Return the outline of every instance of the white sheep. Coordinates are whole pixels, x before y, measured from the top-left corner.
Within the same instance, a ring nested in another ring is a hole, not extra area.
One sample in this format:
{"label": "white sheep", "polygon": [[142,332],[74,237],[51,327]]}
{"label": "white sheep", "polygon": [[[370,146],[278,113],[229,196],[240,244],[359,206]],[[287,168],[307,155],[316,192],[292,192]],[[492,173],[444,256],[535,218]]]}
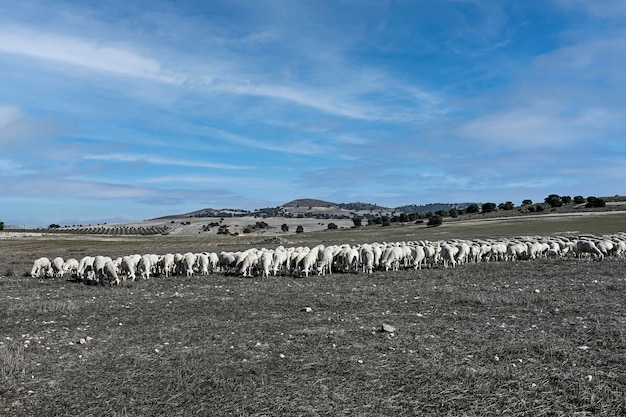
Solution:
{"label": "white sheep", "polygon": [[102,274],[100,278],[100,284],[104,285],[104,279],[105,277],[109,280],[109,285],[115,284],[118,285],[120,284],[120,280],[117,272],[117,268],[115,264],[111,259],[107,259],[104,265],[102,270]]}
{"label": "white sheep", "polygon": [[65,272],[64,267],[64,263],[65,263],[62,257],[56,257],[51,261],[51,265],[53,276],[56,277],[62,278]]}
{"label": "white sheep", "polygon": [[30,274],[32,278],[41,277],[46,277],[52,276],[52,271],[50,259],[46,257],[42,257],[36,260],[35,260],[32,268]]}

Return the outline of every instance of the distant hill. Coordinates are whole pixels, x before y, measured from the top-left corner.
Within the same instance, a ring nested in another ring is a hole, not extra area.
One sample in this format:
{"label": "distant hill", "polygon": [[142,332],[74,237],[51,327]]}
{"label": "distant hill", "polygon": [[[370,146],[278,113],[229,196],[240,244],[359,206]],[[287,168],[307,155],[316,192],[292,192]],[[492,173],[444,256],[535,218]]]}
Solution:
{"label": "distant hill", "polygon": [[251,214],[248,210],[234,209],[220,209],[220,210],[209,208],[199,210],[183,214],[163,216],[150,220],[171,219],[178,219],[186,217],[230,217],[243,216]]}
{"label": "distant hill", "polygon": [[271,208],[259,209],[255,211],[250,211],[238,209],[220,209],[206,208],[183,214],[159,217],[151,220],[208,217],[237,217],[251,215],[257,213],[261,213],[272,216],[278,216],[288,214],[307,214],[324,213],[328,215],[346,216],[363,215],[378,213],[388,214],[393,212],[400,213],[418,213],[422,214],[442,210],[448,211],[453,208],[463,209],[472,203],[436,203],[421,205],[407,205],[394,208],[385,207],[374,204],[360,202],[346,203],[338,203],[315,199],[308,199],[304,198],[290,201],[276,208]]}
{"label": "distant hill", "polygon": [[281,207],[289,208],[308,207],[336,207],[339,205],[336,203],[314,199],[296,199],[285,204]]}
{"label": "distant hill", "polygon": [[394,210],[397,212],[410,214],[411,213],[416,213],[423,214],[429,212],[435,213],[436,212],[442,210],[448,211],[454,208],[461,209],[468,207],[471,203],[430,203],[432,204],[420,205],[408,205],[397,207]]}

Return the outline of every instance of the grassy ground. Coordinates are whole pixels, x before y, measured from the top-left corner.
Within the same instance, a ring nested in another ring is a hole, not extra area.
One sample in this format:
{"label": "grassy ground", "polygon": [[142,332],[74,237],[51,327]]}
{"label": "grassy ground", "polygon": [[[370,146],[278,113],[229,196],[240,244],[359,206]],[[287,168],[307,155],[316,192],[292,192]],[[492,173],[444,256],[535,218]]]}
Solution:
{"label": "grassy ground", "polygon": [[[626,259],[598,261],[554,260],[466,265],[459,268],[302,278],[274,277],[266,280],[223,276],[160,278],[113,287],[87,286],[59,279],[40,280],[23,277],[35,256],[81,256],[86,253],[118,254],[217,249],[215,243],[183,238],[92,239],[44,238],[0,241],[0,415],[21,416],[43,415],[178,416],[200,415],[233,416],[379,416],[448,415],[493,416],[626,415]],[[381,331],[383,323],[397,328],[393,333]]]}

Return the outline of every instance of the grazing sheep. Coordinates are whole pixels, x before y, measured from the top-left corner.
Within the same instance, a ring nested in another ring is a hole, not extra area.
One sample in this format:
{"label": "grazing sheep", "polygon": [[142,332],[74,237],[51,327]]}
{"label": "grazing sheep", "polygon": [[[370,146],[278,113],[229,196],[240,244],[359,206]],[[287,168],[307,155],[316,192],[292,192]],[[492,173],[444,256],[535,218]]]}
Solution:
{"label": "grazing sheep", "polygon": [[137,265],[137,270],[140,275],[144,280],[149,279],[152,272],[152,264],[151,257],[148,255],[143,255],[139,261]]}
{"label": "grazing sheep", "polygon": [[117,272],[117,268],[115,264],[112,260],[106,260],[103,269],[103,273],[100,277],[100,284],[104,285],[104,277],[108,278],[109,285],[114,285],[112,284],[118,285],[120,284],[120,280]]}
{"label": "grazing sheep", "polygon": [[136,276],[136,270],[137,266],[135,262],[135,258],[131,256],[124,256],[120,264],[120,271],[126,279],[130,279],[135,282]]}
{"label": "grazing sheep", "polygon": [[421,270],[423,262],[424,264],[426,257],[426,255],[424,249],[422,246],[416,246],[412,247],[412,252],[411,256],[413,260],[413,265],[415,270]]}
{"label": "grazing sheep", "polygon": [[74,258],[70,258],[64,261],[63,270],[67,273],[71,273],[69,274],[73,277],[78,275],[79,264],[80,265],[78,260]]}
{"label": "grazing sheep", "polygon": [[259,266],[262,272],[262,277],[265,278],[269,278],[270,272],[273,264],[274,254],[272,251],[265,251],[261,256],[259,263]]}
{"label": "grazing sheep", "polygon": [[591,255],[591,257],[596,257],[601,260],[604,258],[603,253],[599,250],[594,242],[590,240],[580,240],[576,242],[576,251],[579,259],[586,254]]}
{"label": "grazing sheep", "polygon": [[187,277],[193,276],[194,272],[193,268],[196,261],[196,255],[190,252],[186,252],[183,256],[182,260],[181,260],[179,265],[181,273],[185,273]]}
{"label": "grazing sheep", "polygon": [[32,268],[30,273],[31,277],[35,278],[37,277],[41,278],[43,273],[43,277],[48,278],[46,277],[52,276],[53,273],[50,260],[46,257],[42,257],[36,260],[35,260]]}
{"label": "grazing sheep", "polygon": [[54,277],[62,278],[65,272],[64,267],[65,262],[64,261],[62,257],[55,257],[51,262],[52,273]]}

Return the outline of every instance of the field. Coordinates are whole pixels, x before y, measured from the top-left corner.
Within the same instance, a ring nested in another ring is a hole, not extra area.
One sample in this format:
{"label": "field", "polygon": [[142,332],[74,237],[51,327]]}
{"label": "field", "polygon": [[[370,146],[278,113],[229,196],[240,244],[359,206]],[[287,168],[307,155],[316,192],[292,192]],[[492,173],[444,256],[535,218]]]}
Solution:
{"label": "field", "polygon": [[[23,276],[37,256],[121,255],[138,252],[199,251],[260,245],[268,235],[225,238],[186,235],[125,237],[60,235],[0,238],[0,415],[21,416],[44,415],[179,416],[381,416],[446,415],[493,416],[626,415],[626,260],[580,261],[572,259],[470,264],[454,269],[348,274],[306,278],[272,277],[268,279],[231,277],[220,275],[150,279],[113,287],[90,286],[59,279],[32,279]],[[286,236],[288,246],[315,242],[429,239],[515,234],[600,233],[626,231],[623,213],[589,218],[551,219],[543,223],[471,222],[439,228],[408,226],[315,232]]]}

